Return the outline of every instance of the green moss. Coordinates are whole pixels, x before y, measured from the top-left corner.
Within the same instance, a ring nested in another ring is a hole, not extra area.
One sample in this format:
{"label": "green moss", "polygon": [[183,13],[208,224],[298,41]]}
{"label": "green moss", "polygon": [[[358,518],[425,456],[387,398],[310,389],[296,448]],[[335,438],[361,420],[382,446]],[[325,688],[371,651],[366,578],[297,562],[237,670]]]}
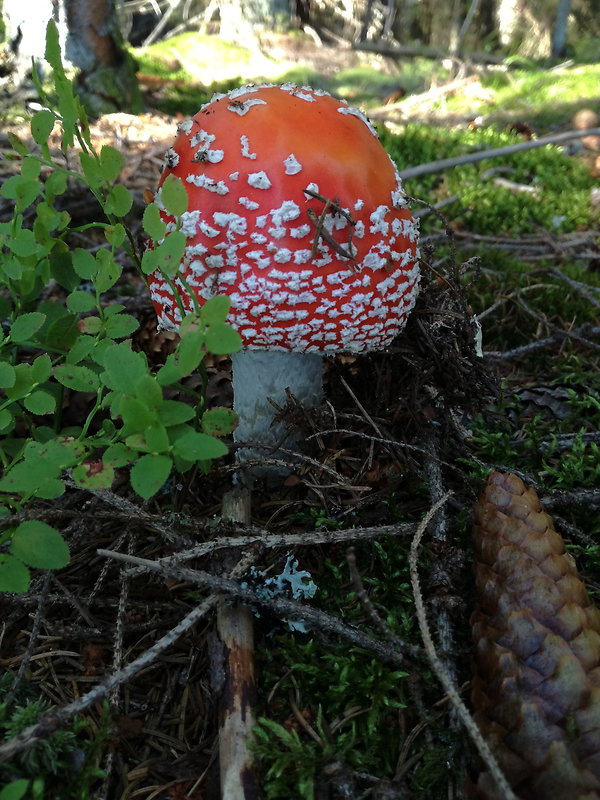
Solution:
{"label": "green moss", "polygon": [[568,123],[576,110],[583,107],[598,109],[598,84],[600,80],[600,66],[596,63],[563,68],[545,69],[514,69],[507,72],[491,70],[481,78],[482,85],[494,92],[483,100],[473,102],[472,97],[460,94],[447,98],[446,109],[450,112],[472,115],[483,114],[499,123],[512,119],[521,118],[537,129],[555,129],[557,125]]}
{"label": "green moss", "polygon": [[[405,186],[411,196],[426,197],[429,203],[453,194],[457,197],[453,210],[461,209],[461,224],[476,234],[509,234],[514,235],[537,232],[541,229],[561,233],[591,227],[597,218],[597,212],[590,201],[591,190],[595,184],[585,163],[567,155],[557,147],[547,146],[449,169],[440,173],[407,180]],[[447,130],[429,126],[409,124],[400,135],[381,130],[382,142],[400,169],[450,157],[507,146],[515,143],[514,137],[507,133],[499,133],[491,129],[472,131]],[[513,183],[534,189],[535,193],[515,191],[495,183],[495,177],[505,178]],[[440,225],[431,217],[431,224]]]}
{"label": "green moss", "polygon": [[[352,770],[389,779],[394,777],[400,744],[404,735],[399,726],[400,715],[412,720],[414,702],[410,691],[416,676],[343,641],[326,641],[285,633],[267,641],[260,651],[261,686],[271,702],[260,710],[267,722],[261,724],[257,747],[263,769],[266,796],[272,800],[286,800],[290,797],[312,798],[313,783],[325,763],[334,756]],[[408,572],[408,543],[393,537],[356,546],[357,562],[365,572],[364,582],[371,602],[386,622],[401,639],[419,644],[419,637],[414,618],[414,606]],[[337,614],[351,624],[364,625],[365,612],[348,583],[347,568],[336,559],[326,559],[321,574],[315,577],[320,588],[314,601],[330,613]],[[292,736],[289,729],[294,727],[290,695],[322,740],[319,745],[301,728]],[[419,684],[425,696],[440,697],[437,684],[425,669]],[[433,778],[431,771],[426,771],[432,787],[441,792],[449,775],[445,768]],[[418,753],[423,744],[418,738],[410,754]],[[445,751],[447,743],[438,742],[434,723],[434,741]]]}

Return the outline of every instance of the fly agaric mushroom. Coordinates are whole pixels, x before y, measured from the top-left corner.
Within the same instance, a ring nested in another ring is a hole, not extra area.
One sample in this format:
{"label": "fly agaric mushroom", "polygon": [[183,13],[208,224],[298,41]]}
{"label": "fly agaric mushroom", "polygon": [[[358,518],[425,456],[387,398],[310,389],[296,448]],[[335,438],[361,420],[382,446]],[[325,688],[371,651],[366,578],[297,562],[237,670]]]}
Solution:
{"label": "fly agaric mushroom", "polygon": [[[155,199],[165,223],[177,224],[162,207],[160,188],[168,175],[178,176],[188,189],[188,210],[180,216],[179,228],[188,237],[184,256],[173,282],[180,293],[185,313],[193,309],[192,291],[200,304],[217,294],[229,296],[231,304],[228,320],[241,335],[244,349],[233,356],[234,406],[241,420],[234,438],[271,447],[285,438],[285,427],[273,424],[274,409],[267,399],[284,406],[287,387],[305,406],[317,405],[322,395],[323,354],[356,353],[386,348],[401,330],[416,299],[418,280],[417,226],[407,206],[397,170],[364,114],[321,90],[288,85],[248,86],[214,96],[193,118],[181,123],[173,146],[166,153],[165,164]],[[182,318],[169,281],[158,271],[148,276],[151,296],[162,328],[176,329]],[[257,453],[246,447],[238,456],[245,461]]]}

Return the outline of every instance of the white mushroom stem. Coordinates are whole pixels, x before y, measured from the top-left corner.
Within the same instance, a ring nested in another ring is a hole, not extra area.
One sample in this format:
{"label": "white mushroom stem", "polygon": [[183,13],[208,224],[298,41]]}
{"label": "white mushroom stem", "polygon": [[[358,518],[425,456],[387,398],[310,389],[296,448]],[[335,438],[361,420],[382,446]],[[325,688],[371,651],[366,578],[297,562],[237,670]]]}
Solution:
{"label": "white mushroom stem", "polygon": [[[287,398],[286,390],[290,391],[301,404],[307,407],[314,407],[321,402],[323,394],[323,356],[317,353],[298,353],[286,351],[244,350],[232,355],[234,408],[239,417],[239,424],[234,433],[235,442],[258,444],[262,446],[240,448],[236,454],[240,464],[252,459],[279,458],[276,448],[297,449],[302,438],[297,432],[291,431],[284,422],[272,422],[278,411],[269,400],[281,407],[285,406]],[[249,478],[280,478],[291,471],[285,467],[265,465],[264,467],[253,467],[243,471],[242,482]]]}

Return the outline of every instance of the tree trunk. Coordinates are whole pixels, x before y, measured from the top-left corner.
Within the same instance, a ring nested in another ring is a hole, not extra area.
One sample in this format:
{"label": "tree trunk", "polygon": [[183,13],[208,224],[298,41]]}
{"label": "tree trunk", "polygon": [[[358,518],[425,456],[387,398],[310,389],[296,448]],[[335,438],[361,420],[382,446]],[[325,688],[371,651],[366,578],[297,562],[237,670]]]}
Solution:
{"label": "tree trunk", "polygon": [[6,55],[10,57],[10,63],[6,63],[6,72],[11,74],[12,82],[19,87],[31,72],[32,60],[43,73],[44,61],[46,26],[51,17],[57,24],[63,50],[66,37],[66,28],[62,12],[62,3],[51,0],[37,0],[34,14],[23,0],[0,0],[1,26],[3,34],[2,38],[6,45]]}
{"label": "tree trunk", "polygon": [[77,81],[78,88],[82,101],[92,116],[119,111],[138,113],[144,108],[136,78],[134,61],[125,49],[116,14],[114,0],[64,0],[68,33],[66,47],[66,57],[80,70]]}
{"label": "tree trunk", "polygon": [[117,111],[140,112],[144,108],[136,78],[134,61],[125,49],[117,18],[114,0],[35,0],[35,10],[24,0],[0,0],[0,11],[6,52],[11,58],[10,70],[14,85],[19,86],[31,72],[32,59],[43,74],[45,66],[44,58],[46,29],[49,20],[53,19],[57,24],[64,61],[79,69],[77,85],[82,101],[91,116]]}
{"label": "tree trunk", "polygon": [[221,19],[220,28],[220,35],[224,40],[237,43],[250,49],[257,48],[257,33],[262,30],[273,30],[278,23],[285,22],[289,23],[291,19],[290,0],[220,0],[219,6]]}
{"label": "tree trunk", "polygon": [[561,58],[565,56],[567,41],[567,32],[568,20],[571,4],[571,0],[559,0],[556,16],[552,39],[552,56],[555,58]]}

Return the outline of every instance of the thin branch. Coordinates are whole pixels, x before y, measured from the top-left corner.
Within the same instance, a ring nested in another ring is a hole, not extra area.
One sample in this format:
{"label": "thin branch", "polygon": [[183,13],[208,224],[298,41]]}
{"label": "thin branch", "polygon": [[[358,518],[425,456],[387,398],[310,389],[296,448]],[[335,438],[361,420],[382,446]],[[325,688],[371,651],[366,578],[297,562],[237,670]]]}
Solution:
{"label": "thin branch", "polygon": [[[352,528],[334,531],[317,530],[291,534],[269,534],[259,529],[244,535],[234,536],[221,536],[170,556],[163,557],[152,563],[164,566],[174,566],[182,562],[211,554],[218,550],[234,547],[247,548],[258,544],[265,549],[302,547],[320,544],[329,544],[359,540],[366,540],[386,536],[413,536],[417,526],[411,522],[398,524],[358,528]],[[146,571],[146,567],[137,567],[128,571],[128,575],[138,575]]]}
{"label": "thin branch", "polygon": [[46,571],[41,582],[41,586],[37,593],[38,601],[33,623],[26,650],[21,661],[18,671],[11,688],[4,700],[7,707],[11,705],[17,692],[19,685],[30,665],[34,650],[36,646],[41,628],[45,606],[47,601],[48,591],[52,573],[50,571]]}
{"label": "thin branch", "polygon": [[497,361],[503,361],[527,355],[540,349],[561,343],[565,339],[570,338],[585,346],[590,347],[595,350],[600,350],[600,345],[592,341],[587,337],[600,335],[600,326],[591,326],[586,324],[572,331],[562,331],[558,330],[551,336],[503,352],[497,351],[485,351],[483,357]]}
{"label": "thin branch", "polygon": [[403,663],[405,655],[415,658],[421,655],[421,649],[409,643],[402,643],[403,653],[381,641],[339,620],[324,612],[296,601],[283,598],[268,599],[230,579],[215,576],[202,571],[185,568],[166,567],[153,561],[116,552],[100,549],[96,552],[102,556],[144,567],[163,576],[207,587],[214,591],[228,594],[249,604],[258,605],[268,609],[284,620],[288,618],[309,623],[312,627],[328,635],[339,636],[357,645],[373,652],[388,661]]}
{"label": "thin branch", "polygon": [[559,143],[588,136],[600,136],[600,127],[584,130],[574,130],[551,135],[498,148],[475,152],[463,155],[431,162],[413,167],[408,167],[398,172],[403,180],[420,176],[437,173],[459,166],[475,163],[483,160],[510,155],[540,147]]}

